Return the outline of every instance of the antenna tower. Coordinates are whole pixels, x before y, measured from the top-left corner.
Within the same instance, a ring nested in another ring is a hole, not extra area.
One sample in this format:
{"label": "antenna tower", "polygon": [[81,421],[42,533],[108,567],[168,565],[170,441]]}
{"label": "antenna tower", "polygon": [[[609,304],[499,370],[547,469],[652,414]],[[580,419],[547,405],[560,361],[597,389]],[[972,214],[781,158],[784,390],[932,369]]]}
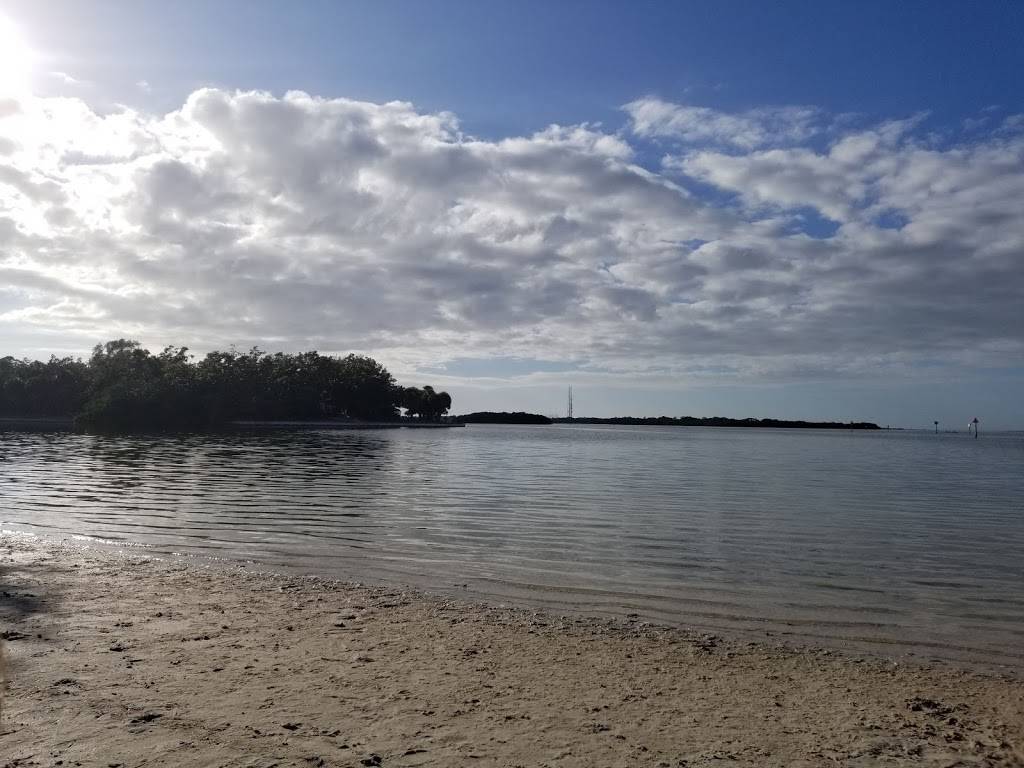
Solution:
{"label": "antenna tower", "polygon": [[567,419],[573,419],[573,399],[572,388],[570,385],[568,388]]}

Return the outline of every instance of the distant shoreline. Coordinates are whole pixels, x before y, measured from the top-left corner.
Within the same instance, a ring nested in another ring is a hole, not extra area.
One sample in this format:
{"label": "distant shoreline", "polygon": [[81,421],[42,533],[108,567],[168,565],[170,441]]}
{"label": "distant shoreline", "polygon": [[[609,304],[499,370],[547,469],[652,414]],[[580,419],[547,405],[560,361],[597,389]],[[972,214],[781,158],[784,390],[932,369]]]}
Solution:
{"label": "distant shoreline", "polygon": [[[223,423],[212,428],[191,430],[197,432],[217,432],[239,430],[291,430],[314,429],[348,430],[412,428],[417,429],[436,429],[465,427],[464,423],[446,418],[441,421],[422,421],[414,419],[406,419],[390,421],[300,420],[237,420]],[[76,431],[74,419],[55,418],[0,417],[0,428],[10,428],[49,431]],[[175,434],[176,430],[154,429],[140,432],[127,432],[99,430],[105,434]]]}
{"label": "distant shoreline", "polygon": [[408,419],[397,421],[370,422],[319,420],[312,421],[300,420],[242,420],[230,422],[225,426],[235,429],[330,429],[335,430],[358,429],[395,429],[399,428],[432,429],[454,428],[465,427],[464,423],[452,420],[441,421],[437,422]]}
{"label": "distant shoreline", "polygon": [[[389,421],[295,420],[238,420],[227,422],[209,431],[240,429],[364,429],[425,428],[429,429],[463,427],[468,424],[497,424],[530,425],[566,424],[637,426],[679,426],[854,430],[877,431],[904,431],[904,428],[887,428],[871,422],[815,422],[796,420],[764,419],[733,419],[722,417],[580,417],[573,418],[552,417],[522,412],[479,412],[446,418],[440,421],[423,421],[408,419]],[[76,428],[73,419],[0,416],[0,428],[10,428],[70,431]]]}
{"label": "distant shoreline", "polygon": [[553,417],[519,411],[515,412],[502,412],[482,411],[452,417],[456,420],[471,424],[503,424],[526,425],[569,424],[597,424],[646,426],[749,427],[780,428],[882,430],[879,425],[869,422],[813,422],[798,420],[760,419],[734,419],[723,417],[578,417]]}
{"label": "distant shoreline", "polygon": [[722,417],[662,417],[577,417],[573,418],[555,417],[550,420],[558,424],[601,424],[643,426],[688,426],[721,427],[786,428],[793,429],[834,429],[857,430],[884,430],[879,425],[869,422],[814,422],[795,420],[763,419],[734,419]]}

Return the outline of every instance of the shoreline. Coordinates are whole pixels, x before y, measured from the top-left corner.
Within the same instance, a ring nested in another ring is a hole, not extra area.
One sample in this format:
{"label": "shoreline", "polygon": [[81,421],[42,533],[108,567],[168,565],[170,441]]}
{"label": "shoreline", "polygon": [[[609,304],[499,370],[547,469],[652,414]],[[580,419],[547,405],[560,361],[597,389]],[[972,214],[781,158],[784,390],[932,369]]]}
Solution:
{"label": "shoreline", "polygon": [[[452,421],[434,422],[409,420],[383,421],[295,420],[233,420],[205,429],[195,430],[200,433],[207,433],[267,430],[368,430],[405,428],[418,429],[439,429],[465,427],[464,423]],[[52,431],[71,432],[76,431],[75,420],[71,418],[0,417],[0,429],[13,429],[27,431]],[[143,434],[168,435],[177,434],[173,431],[161,430],[134,432],[111,432],[106,434],[120,435]],[[97,434],[95,431],[82,430],[90,434]],[[98,434],[104,434],[101,430]]]}
{"label": "shoreline", "polygon": [[229,551],[214,553],[183,544],[104,539],[96,534],[55,531],[38,532],[18,526],[0,529],[0,535],[26,536],[43,543],[72,542],[79,546],[114,556],[125,553],[162,560],[178,560],[193,567],[303,578],[318,578],[334,583],[405,590],[433,599],[453,600],[465,605],[491,608],[498,607],[575,619],[620,621],[628,617],[650,626],[724,636],[739,642],[817,652],[827,651],[852,656],[868,657],[898,664],[937,665],[1024,680],[1024,648],[986,645],[986,633],[979,631],[970,644],[959,643],[897,625],[884,629],[872,623],[865,627],[832,614],[836,609],[820,608],[818,617],[772,616],[770,611],[759,613],[736,612],[735,604],[723,609],[706,605],[706,597],[660,592],[617,591],[587,584],[552,584],[451,572],[427,573],[399,559],[382,558],[377,551],[364,558],[353,552],[346,553],[344,568],[333,562],[329,570],[317,565],[314,555],[299,562],[259,559],[255,554],[243,555]]}
{"label": "shoreline", "polygon": [[570,618],[525,609],[476,604],[396,587],[366,587],[317,577],[280,574],[240,564],[211,565],[4,534],[0,536],[0,629],[5,640],[11,679],[0,726],[0,765],[261,765],[669,765],[1024,765],[1024,681],[943,663],[918,665],[833,651],[777,645],[624,619]]}

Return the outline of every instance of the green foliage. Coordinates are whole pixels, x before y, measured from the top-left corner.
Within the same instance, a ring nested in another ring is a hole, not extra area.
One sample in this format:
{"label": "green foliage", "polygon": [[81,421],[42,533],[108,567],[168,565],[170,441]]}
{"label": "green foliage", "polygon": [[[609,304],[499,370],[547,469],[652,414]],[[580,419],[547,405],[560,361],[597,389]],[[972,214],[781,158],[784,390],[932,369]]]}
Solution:
{"label": "green foliage", "polygon": [[[89,361],[51,358],[48,363],[0,358],[0,417],[73,418],[82,427],[119,431],[140,430],[198,429],[234,420],[305,420],[331,418],[380,421],[397,419],[399,406],[425,419],[438,419],[452,406],[448,393],[400,387],[382,365],[367,356],[349,355],[343,358],[323,356],[316,352],[268,354],[255,347],[247,351],[215,351],[196,361],[187,348],[170,346],[155,356],[135,341],[119,339],[95,347]],[[415,408],[406,404],[415,392]]]}

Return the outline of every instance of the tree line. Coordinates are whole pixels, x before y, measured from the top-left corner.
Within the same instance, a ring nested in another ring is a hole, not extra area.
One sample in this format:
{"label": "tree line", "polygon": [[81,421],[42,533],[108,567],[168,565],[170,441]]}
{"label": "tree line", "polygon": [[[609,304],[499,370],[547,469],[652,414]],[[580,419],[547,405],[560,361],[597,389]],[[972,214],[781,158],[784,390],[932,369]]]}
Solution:
{"label": "tree line", "polygon": [[0,416],[23,418],[70,418],[83,428],[118,430],[207,428],[238,420],[290,420],[347,419],[366,421],[390,421],[398,419],[403,408],[407,416],[438,420],[452,407],[449,394],[432,389],[399,386],[386,368],[370,357],[351,354],[345,357],[324,356],[315,351],[293,354],[265,352],[255,347],[247,351],[214,351],[197,360],[185,347],[169,346],[155,355],[135,341],[120,339],[97,345],[88,360],[52,357],[47,362],[0,357]]}

